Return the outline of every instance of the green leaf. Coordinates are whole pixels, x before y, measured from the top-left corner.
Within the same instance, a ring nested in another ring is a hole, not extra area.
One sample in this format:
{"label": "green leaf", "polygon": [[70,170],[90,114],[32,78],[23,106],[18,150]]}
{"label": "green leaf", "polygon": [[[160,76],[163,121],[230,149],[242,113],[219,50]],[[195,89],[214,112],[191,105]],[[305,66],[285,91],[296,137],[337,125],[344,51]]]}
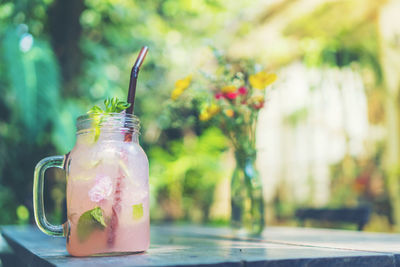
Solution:
{"label": "green leaf", "polygon": [[78,238],[80,242],[84,242],[91,235],[93,231],[98,230],[103,230],[107,226],[104,219],[104,214],[103,210],[99,207],[95,207],[94,209],[84,212],[79,218],[77,228]]}
{"label": "green leaf", "polygon": [[108,98],[104,100],[104,104],[106,109],[108,109],[108,108],[110,104],[110,99]]}
{"label": "green leaf", "polygon": [[103,110],[98,106],[96,105],[94,106],[86,113],[91,114],[102,114],[103,112]]}
{"label": "green leaf", "polygon": [[93,120],[93,127],[95,130],[94,140],[97,141],[100,135],[100,128],[102,120],[102,116],[111,113],[119,113],[126,109],[130,106],[130,103],[128,103],[124,101],[118,100],[118,98],[114,97],[112,98],[108,98],[104,100],[104,104],[105,108],[104,110],[100,108],[100,107],[96,105],[91,108],[87,113],[91,115],[91,117]]}
{"label": "green leaf", "polygon": [[94,208],[91,212],[90,212],[93,218],[103,226],[105,227],[107,226],[104,220],[103,212],[101,208],[99,207]]}
{"label": "green leaf", "polygon": [[143,207],[142,203],[139,204],[131,206],[133,207],[133,219],[136,220],[137,220],[143,217]]}
{"label": "green leaf", "polygon": [[94,140],[96,143],[99,138],[100,134],[100,128],[97,124],[94,128]]}
{"label": "green leaf", "polygon": [[96,105],[91,108],[87,113],[90,114],[100,114],[115,113],[119,113],[128,108],[131,104],[124,101],[118,100],[118,98],[114,97],[112,98],[108,98],[104,100],[104,104],[105,108],[103,111],[99,106]]}

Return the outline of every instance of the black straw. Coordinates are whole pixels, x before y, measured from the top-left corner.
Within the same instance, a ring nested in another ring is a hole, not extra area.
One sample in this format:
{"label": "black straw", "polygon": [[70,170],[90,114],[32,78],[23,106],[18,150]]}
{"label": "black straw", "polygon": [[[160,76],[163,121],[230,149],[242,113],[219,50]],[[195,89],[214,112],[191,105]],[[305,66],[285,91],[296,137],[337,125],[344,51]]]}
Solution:
{"label": "black straw", "polygon": [[144,45],[139,53],[135,63],[132,68],[131,72],[128,95],[127,102],[131,104],[129,108],[126,111],[127,114],[133,114],[135,97],[136,92],[137,80],[140,68],[145,58],[148,51],[148,47]]}

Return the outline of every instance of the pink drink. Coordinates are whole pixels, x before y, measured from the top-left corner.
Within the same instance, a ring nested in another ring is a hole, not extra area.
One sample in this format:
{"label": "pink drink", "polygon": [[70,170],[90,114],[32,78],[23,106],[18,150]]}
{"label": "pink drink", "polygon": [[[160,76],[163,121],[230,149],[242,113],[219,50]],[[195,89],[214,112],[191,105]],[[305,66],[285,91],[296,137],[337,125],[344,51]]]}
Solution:
{"label": "pink drink", "polygon": [[[148,178],[148,161],[146,155],[138,143],[138,120],[131,116],[128,122],[120,115],[113,116],[104,118],[99,132],[94,128],[90,118],[86,116],[78,120],[78,131],[76,144],[65,163],[65,167],[67,175],[67,210],[68,214],[67,247],[68,252],[74,256],[85,256],[97,254],[124,253],[146,251],[149,246],[149,201]],[[128,126],[133,130],[132,140],[124,141],[124,137]]]}

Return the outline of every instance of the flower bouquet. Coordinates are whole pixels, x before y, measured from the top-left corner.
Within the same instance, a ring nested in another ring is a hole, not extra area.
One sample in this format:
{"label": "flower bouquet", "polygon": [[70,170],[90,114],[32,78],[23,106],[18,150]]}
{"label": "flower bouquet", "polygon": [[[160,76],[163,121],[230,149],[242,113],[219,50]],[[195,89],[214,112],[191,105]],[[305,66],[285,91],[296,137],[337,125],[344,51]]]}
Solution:
{"label": "flower bouquet", "polygon": [[264,107],[267,87],[276,81],[277,77],[274,73],[268,73],[252,62],[247,60],[232,60],[223,56],[219,53],[215,53],[218,65],[214,74],[202,73],[202,78],[195,79],[190,75],[176,82],[171,95],[172,103],[180,102],[184,103],[195,102],[194,106],[198,111],[198,119],[206,125],[215,125],[220,128],[230,141],[234,150],[236,165],[231,182],[231,222],[233,227],[240,228],[246,228],[250,233],[257,234],[263,230],[264,222],[264,214],[262,186],[255,164],[257,154],[256,147],[256,127],[259,111]]}

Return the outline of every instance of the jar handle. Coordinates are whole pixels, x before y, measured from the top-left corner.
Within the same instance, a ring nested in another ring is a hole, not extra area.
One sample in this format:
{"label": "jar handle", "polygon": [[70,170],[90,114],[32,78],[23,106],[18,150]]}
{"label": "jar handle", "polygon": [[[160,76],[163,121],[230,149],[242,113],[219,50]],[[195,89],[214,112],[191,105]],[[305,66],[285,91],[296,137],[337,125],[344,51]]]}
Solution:
{"label": "jar handle", "polygon": [[34,174],[33,191],[33,198],[34,214],[36,223],[40,230],[49,235],[54,236],[65,236],[63,225],[54,225],[48,222],[45,215],[43,195],[44,183],[44,176],[45,172],[48,168],[55,167],[63,169],[64,163],[66,156],[52,156],[43,159],[36,165]]}

